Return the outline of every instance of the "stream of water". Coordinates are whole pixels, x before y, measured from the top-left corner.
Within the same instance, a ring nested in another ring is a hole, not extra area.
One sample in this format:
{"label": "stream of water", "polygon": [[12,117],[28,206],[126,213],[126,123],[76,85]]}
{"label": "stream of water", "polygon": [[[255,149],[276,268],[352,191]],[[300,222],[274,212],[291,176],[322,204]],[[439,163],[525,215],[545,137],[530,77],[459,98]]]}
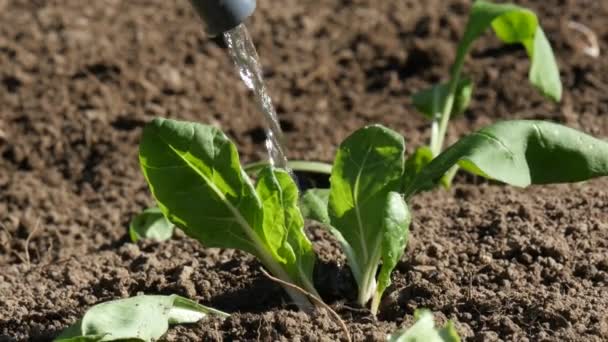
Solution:
{"label": "stream of water", "polygon": [[254,93],[256,101],[261,112],[263,113],[265,122],[266,142],[265,144],[268,151],[270,165],[284,169],[291,173],[287,166],[286,150],[284,143],[283,133],[280,126],[276,112],[264,83],[261,66],[259,60],[255,47],[245,26],[242,24],[235,28],[224,33],[224,39],[228,47],[229,52],[237,69],[241,78],[247,87]]}

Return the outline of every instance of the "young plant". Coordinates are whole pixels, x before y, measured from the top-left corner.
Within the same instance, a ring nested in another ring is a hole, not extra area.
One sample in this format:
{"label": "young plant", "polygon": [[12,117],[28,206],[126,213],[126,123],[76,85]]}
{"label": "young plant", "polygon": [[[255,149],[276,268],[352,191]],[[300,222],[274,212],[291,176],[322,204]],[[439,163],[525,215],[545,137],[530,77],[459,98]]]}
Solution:
{"label": "young plant", "polygon": [[[243,250],[256,256],[272,275],[288,283],[294,284],[318,297],[312,279],[315,256],[310,242],[304,234],[304,222],[298,206],[298,188],[287,172],[267,167],[258,174],[256,187],[241,166],[235,145],[217,128],[194,123],[184,122],[157,118],[145,127],[140,147],[140,165],[154,197],[163,214],[174,224],[190,236],[208,247],[233,248]],[[304,294],[289,287],[284,288],[300,308],[309,309],[312,305]]]}
{"label": "young plant", "polygon": [[428,342],[460,342],[460,338],[457,333],[451,321],[449,321],[443,328],[437,329],[433,320],[433,317],[431,312],[427,310],[416,310],[414,314],[416,323],[406,330],[400,330],[388,336],[388,342],[417,342],[421,341]]}
{"label": "young plant", "polygon": [[481,176],[516,186],[523,187],[533,184],[541,184],[582,181],[595,177],[608,175],[608,143],[562,125],[540,121],[517,120],[496,123],[464,137],[417,171],[404,162],[405,148],[402,137],[389,129],[379,126],[371,126],[358,130],[343,142],[339,148],[330,178],[331,184],[329,191],[320,189],[309,190],[302,198],[300,206],[306,218],[316,220],[327,226],[342,246],[359,289],[358,302],[364,306],[373,297],[371,308],[373,314],[377,312],[382,294],[390,283],[390,274],[402,255],[408,239],[408,226],[411,221],[407,203],[416,194],[431,187],[449,170],[456,165]]}
{"label": "young plant", "polygon": [[[381,295],[390,283],[390,273],[400,258],[406,245],[410,220],[409,209],[400,195],[404,166],[405,142],[400,135],[381,126],[369,126],[355,132],[342,143],[336,155],[330,180],[331,186],[327,197],[329,205],[324,211],[322,222],[330,225],[333,233],[339,241],[347,256],[350,268],[358,285],[358,303],[363,306],[374,297],[373,310],[377,309]],[[302,201],[315,201],[311,196],[320,194],[311,191]],[[382,266],[376,281],[376,274],[381,260]]]}
{"label": "young plant", "polygon": [[195,323],[209,315],[216,315],[222,317],[229,317],[226,313],[199,304],[186,298],[175,295],[166,296],[156,295],[142,295],[98,304],[88,310],[81,319],[64,331],[54,342],[108,341],[119,341],[132,340],[149,342],[159,340],[168,330],[169,325]]}
{"label": "young plant", "polygon": [[[136,242],[140,240],[145,240],[164,241],[170,239],[173,235],[175,226],[167,219],[158,207],[151,207],[146,209],[131,220],[129,228],[129,234],[132,242]],[[287,169],[293,172],[309,172],[323,174],[331,174],[331,164],[320,162],[294,160],[287,161]],[[258,176],[256,175],[271,164],[267,161],[261,161],[244,165],[243,170],[249,175]]]}
{"label": "young plant", "polygon": [[[463,36],[457,48],[456,58],[451,68],[449,82],[435,85],[414,95],[412,99],[414,106],[424,115],[432,121],[431,132],[431,139],[429,147],[422,147],[418,154],[425,155],[424,159],[428,161],[429,154],[431,159],[439,155],[443,147],[448,124],[450,118],[463,113],[468,106],[473,90],[473,85],[471,81],[461,75],[465,59],[474,41],[491,27],[498,38],[506,44],[522,44],[531,60],[529,79],[532,85],[548,98],[557,102],[561,99],[562,89],[558,67],[551,47],[539,23],[537,16],[531,10],[511,4],[496,4],[481,0],[477,0],[473,4]],[[449,185],[455,169],[445,181]]]}
{"label": "young plant", "polygon": [[134,218],[131,222],[129,228],[129,232],[132,242],[136,242],[142,239],[148,239],[158,241],[164,241],[169,239],[172,237],[174,229],[174,225],[166,218],[160,209],[156,207],[152,207],[145,210]]}

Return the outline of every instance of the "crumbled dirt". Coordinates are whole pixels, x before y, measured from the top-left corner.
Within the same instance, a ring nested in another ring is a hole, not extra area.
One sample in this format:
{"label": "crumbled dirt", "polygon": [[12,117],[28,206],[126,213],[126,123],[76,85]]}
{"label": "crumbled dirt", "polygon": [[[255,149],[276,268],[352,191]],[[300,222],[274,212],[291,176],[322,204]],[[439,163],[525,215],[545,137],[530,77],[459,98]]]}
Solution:
{"label": "crumbled dirt", "polygon": [[[132,215],[153,204],[137,163],[137,146],[143,125],[157,115],[218,125],[237,142],[244,162],[264,158],[262,126],[253,100],[241,84],[220,44],[203,36],[200,25],[186,1],[139,0],[82,2],[77,0],[50,1],[0,0],[0,341],[49,341],[93,304],[140,293],[179,294],[234,314],[226,320],[214,318],[194,325],[172,328],[167,341],[226,340],[343,341],[340,328],[325,311],[309,314],[296,311],[278,286],[260,274],[258,261],[239,251],[207,249],[180,234],[170,242],[130,244],[126,230]],[[322,297],[343,317],[356,341],[382,341],[387,333],[412,322],[415,308],[427,307],[442,321],[452,319],[461,335],[472,341],[608,341],[608,179],[578,184],[516,189],[461,175],[452,191],[437,190],[415,198],[411,243],[397,268],[377,320],[354,304],[353,280],[335,243],[321,228],[310,226],[309,233],[321,258],[314,277]],[[413,110],[408,97],[414,92],[445,77],[464,26],[469,0],[379,1],[284,0],[280,8],[263,0],[248,24],[264,65],[266,78],[288,139],[289,158],[331,161],[338,143],[354,130],[367,123],[382,123],[406,135],[410,150],[428,139],[428,123]],[[522,48],[505,47],[489,34],[476,43],[464,70],[477,84],[472,105],[462,118],[454,120],[448,140],[501,118],[532,118],[556,121],[604,138],[608,137],[608,59],[587,57],[580,48],[582,37],[566,25],[571,19],[588,26],[598,36],[601,52],[608,51],[608,2],[560,0],[542,1],[517,1],[536,10],[559,59],[565,93],[561,104],[551,104],[538,95],[527,82],[528,61]]]}

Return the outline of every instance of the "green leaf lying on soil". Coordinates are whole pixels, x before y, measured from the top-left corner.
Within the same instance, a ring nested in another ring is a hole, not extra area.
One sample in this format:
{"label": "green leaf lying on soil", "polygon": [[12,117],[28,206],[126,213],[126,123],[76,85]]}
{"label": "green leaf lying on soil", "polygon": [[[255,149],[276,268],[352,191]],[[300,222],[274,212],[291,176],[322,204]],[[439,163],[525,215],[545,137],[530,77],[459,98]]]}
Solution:
{"label": "green leaf lying on soil", "polygon": [[135,297],[111,301],[95,305],[86,312],[83,318],[67,329],[53,341],[58,342],[134,340],[139,341],[156,341],[165,334],[170,324],[196,323],[210,314],[227,317],[227,314],[217,310],[203,306],[186,298],[175,295],[166,296],[154,295],[143,295]]}

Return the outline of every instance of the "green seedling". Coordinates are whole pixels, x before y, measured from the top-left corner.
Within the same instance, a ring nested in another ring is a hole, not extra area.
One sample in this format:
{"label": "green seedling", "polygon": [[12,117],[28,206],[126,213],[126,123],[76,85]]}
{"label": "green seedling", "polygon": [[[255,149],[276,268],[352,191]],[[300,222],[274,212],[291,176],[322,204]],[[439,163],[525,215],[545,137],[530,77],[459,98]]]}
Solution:
{"label": "green seedling", "polygon": [[142,239],[148,239],[158,241],[164,241],[169,239],[172,237],[174,229],[174,225],[167,219],[159,208],[153,207],[145,210],[134,218],[130,223],[129,232],[132,241],[135,242]]}
{"label": "green seedling", "polygon": [[[267,167],[258,173],[256,187],[240,165],[236,146],[217,128],[194,123],[156,119],[145,127],[140,147],[140,164],[145,177],[160,209],[169,220],[191,237],[208,247],[215,247],[239,249],[255,255],[272,275],[285,282],[296,285],[312,295],[319,297],[311,281],[315,258],[311,243],[304,234],[304,222],[297,204],[299,194],[297,186],[287,172]],[[310,309],[312,305],[305,294],[290,287],[283,287],[301,309]]]}
{"label": "green seedling", "polygon": [[[437,84],[414,95],[412,101],[417,110],[431,120],[431,140],[427,151],[420,152],[424,154],[430,154],[433,158],[439,155],[443,147],[449,119],[463,113],[468,106],[473,92],[473,85],[470,79],[461,76],[465,59],[474,41],[491,27],[497,37],[506,44],[522,44],[532,62],[529,71],[529,79],[532,85],[548,98],[557,102],[561,99],[562,89],[558,67],[551,47],[539,23],[537,16],[531,10],[511,4],[496,4],[481,0],[477,0],[473,4],[463,36],[457,47],[457,52],[455,60],[451,68],[450,77],[447,83]],[[444,185],[449,185],[454,174],[457,169],[455,168],[443,179]],[[423,159],[428,162],[428,158]]]}
{"label": "green seedling", "polygon": [[169,325],[195,323],[209,315],[216,315],[220,317],[229,317],[226,313],[199,304],[186,298],[175,295],[166,296],[154,295],[142,295],[134,297],[107,302],[95,305],[84,314],[83,318],[68,328],[58,337],[53,341],[58,342],[120,341],[143,341],[147,342],[156,341],[164,335],[168,329]]}
{"label": "green seedling", "polygon": [[388,336],[388,342],[460,342],[460,338],[457,333],[451,321],[449,321],[443,328],[436,329],[432,314],[429,310],[416,310],[415,315],[416,323],[406,330],[400,330]]}
{"label": "green seedling", "polygon": [[[147,239],[157,241],[164,241],[170,239],[173,235],[175,227],[164,215],[158,207],[152,207],[145,210],[132,219],[129,228],[129,232],[132,242],[136,242],[143,239]],[[294,160],[287,162],[287,168],[295,172],[308,172],[331,175],[331,164],[320,162]],[[246,173],[255,177],[260,172],[271,164],[267,161],[261,161],[244,165],[243,168]]]}
{"label": "green seedling", "polygon": [[608,143],[562,125],[540,121],[517,120],[496,123],[464,137],[418,170],[405,162],[405,145],[402,137],[395,132],[381,126],[369,126],[355,132],[342,143],[338,150],[330,180],[330,189],[311,189],[301,198],[300,205],[306,218],[318,221],[328,227],[341,245],[358,286],[358,303],[364,307],[372,298],[371,311],[376,314],[383,293],[390,283],[390,274],[401,257],[408,238],[408,228],[410,217],[407,204],[414,195],[431,187],[449,170],[456,165],[481,176],[515,186],[523,187],[533,184],[543,184],[581,181],[600,176],[608,175]]}
{"label": "green seedling", "polygon": [[[363,306],[374,296],[373,308],[377,308],[381,295],[390,283],[390,273],[398,261],[407,243],[408,229],[411,218],[407,205],[399,193],[401,187],[404,170],[404,158],[405,144],[402,136],[386,128],[379,126],[369,126],[355,132],[342,143],[335,158],[330,179],[331,186],[328,201],[328,211],[329,223],[347,255],[352,273],[359,287],[358,302]],[[382,266],[376,283],[376,273],[381,260]]]}

